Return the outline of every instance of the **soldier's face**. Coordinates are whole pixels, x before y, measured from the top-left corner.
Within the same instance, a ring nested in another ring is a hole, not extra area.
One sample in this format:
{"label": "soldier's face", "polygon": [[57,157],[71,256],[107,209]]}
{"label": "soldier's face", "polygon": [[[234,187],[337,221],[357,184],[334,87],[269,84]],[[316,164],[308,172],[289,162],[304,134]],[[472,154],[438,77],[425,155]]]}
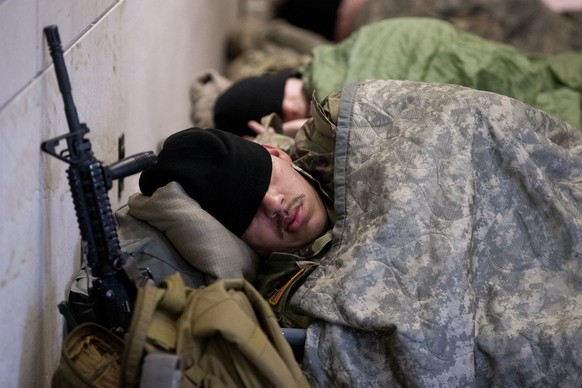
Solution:
{"label": "soldier's face", "polygon": [[273,164],[270,185],[254,218],[242,237],[245,242],[259,254],[266,255],[272,252],[289,252],[305,246],[325,233],[328,226],[328,220],[325,207],[317,191],[291,164],[291,158],[285,153],[277,148],[265,146],[271,155]]}

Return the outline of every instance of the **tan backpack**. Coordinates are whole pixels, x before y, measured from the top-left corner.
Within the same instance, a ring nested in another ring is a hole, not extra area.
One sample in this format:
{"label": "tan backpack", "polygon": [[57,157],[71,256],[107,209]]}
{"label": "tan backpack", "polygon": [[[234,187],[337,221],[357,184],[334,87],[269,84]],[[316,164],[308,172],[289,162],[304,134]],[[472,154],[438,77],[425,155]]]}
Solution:
{"label": "tan backpack", "polygon": [[[155,386],[156,381],[165,381],[167,386],[190,387],[309,387],[270,307],[252,285],[243,279],[219,280],[204,288],[187,288],[178,272],[168,277],[158,287],[147,287],[139,289],[130,329],[126,342],[122,362],[121,387]],[[174,385],[169,384],[168,380],[172,380]]]}
{"label": "tan backpack", "polygon": [[112,332],[95,323],[90,322],[77,325],[67,336],[62,346],[60,362],[52,377],[51,388],[118,388],[121,371],[121,363],[124,347],[123,341]]}

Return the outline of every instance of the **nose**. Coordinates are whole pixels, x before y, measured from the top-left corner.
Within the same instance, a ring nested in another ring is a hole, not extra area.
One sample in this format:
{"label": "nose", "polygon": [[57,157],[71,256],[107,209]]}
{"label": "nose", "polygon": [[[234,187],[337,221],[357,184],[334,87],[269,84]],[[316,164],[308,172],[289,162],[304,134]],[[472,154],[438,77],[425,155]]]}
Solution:
{"label": "nose", "polygon": [[276,193],[268,190],[263,199],[262,203],[262,207],[267,216],[271,218],[275,217],[284,210],[284,195]]}

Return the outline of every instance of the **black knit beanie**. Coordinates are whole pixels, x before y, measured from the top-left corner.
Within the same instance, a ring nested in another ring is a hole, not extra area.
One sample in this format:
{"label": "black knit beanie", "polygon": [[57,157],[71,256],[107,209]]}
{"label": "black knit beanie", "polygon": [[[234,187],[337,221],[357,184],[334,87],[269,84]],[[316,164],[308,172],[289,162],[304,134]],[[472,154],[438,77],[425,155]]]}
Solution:
{"label": "black knit beanie", "polygon": [[260,76],[248,77],[236,82],[222,93],[215,102],[214,111],[214,121],[216,128],[235,134],[239,136],[248,135],[255,136],[256,134],[248,128],[248,121],[253,120],[259,121],[263,117],[274,112],[282,117],[282,107],[286,81],[293,74],[289,71],[281,71],[279,72]]}
{"label": "black knit beanie", "polygon": [[188,195],[197,201],[201,207],[213,216],[235,235],[241,236],[250,224],[255,215],[270,184],[272,165],[271,157],[267,150],[260,145],[223,131],[212,129],[191,128],[176,133],[167,138],[160,153],[156,164],[142,172],[138,183],[144,195],[151,196],[155,190],[173,181],[179,182]]}

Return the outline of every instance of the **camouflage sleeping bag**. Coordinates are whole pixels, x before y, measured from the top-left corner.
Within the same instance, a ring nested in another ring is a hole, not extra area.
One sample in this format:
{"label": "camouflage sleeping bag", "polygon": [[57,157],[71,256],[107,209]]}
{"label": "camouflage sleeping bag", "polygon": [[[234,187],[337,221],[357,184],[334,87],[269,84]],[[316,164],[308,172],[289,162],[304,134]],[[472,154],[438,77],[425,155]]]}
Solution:
{"label": "camouflage sleeping bag", "polygon": [[291,304],[316,320],[308,329],[303,368],[313,386],[360,386],[364,387],[407,386],[456,387],[461,386],[580,386],[582,382],[582,131],[509,97],[457,86],[400,81],[370,81],[345,87],[341,98],[335,150],[335,204],[338,218],[329,255],[292,297]]}

